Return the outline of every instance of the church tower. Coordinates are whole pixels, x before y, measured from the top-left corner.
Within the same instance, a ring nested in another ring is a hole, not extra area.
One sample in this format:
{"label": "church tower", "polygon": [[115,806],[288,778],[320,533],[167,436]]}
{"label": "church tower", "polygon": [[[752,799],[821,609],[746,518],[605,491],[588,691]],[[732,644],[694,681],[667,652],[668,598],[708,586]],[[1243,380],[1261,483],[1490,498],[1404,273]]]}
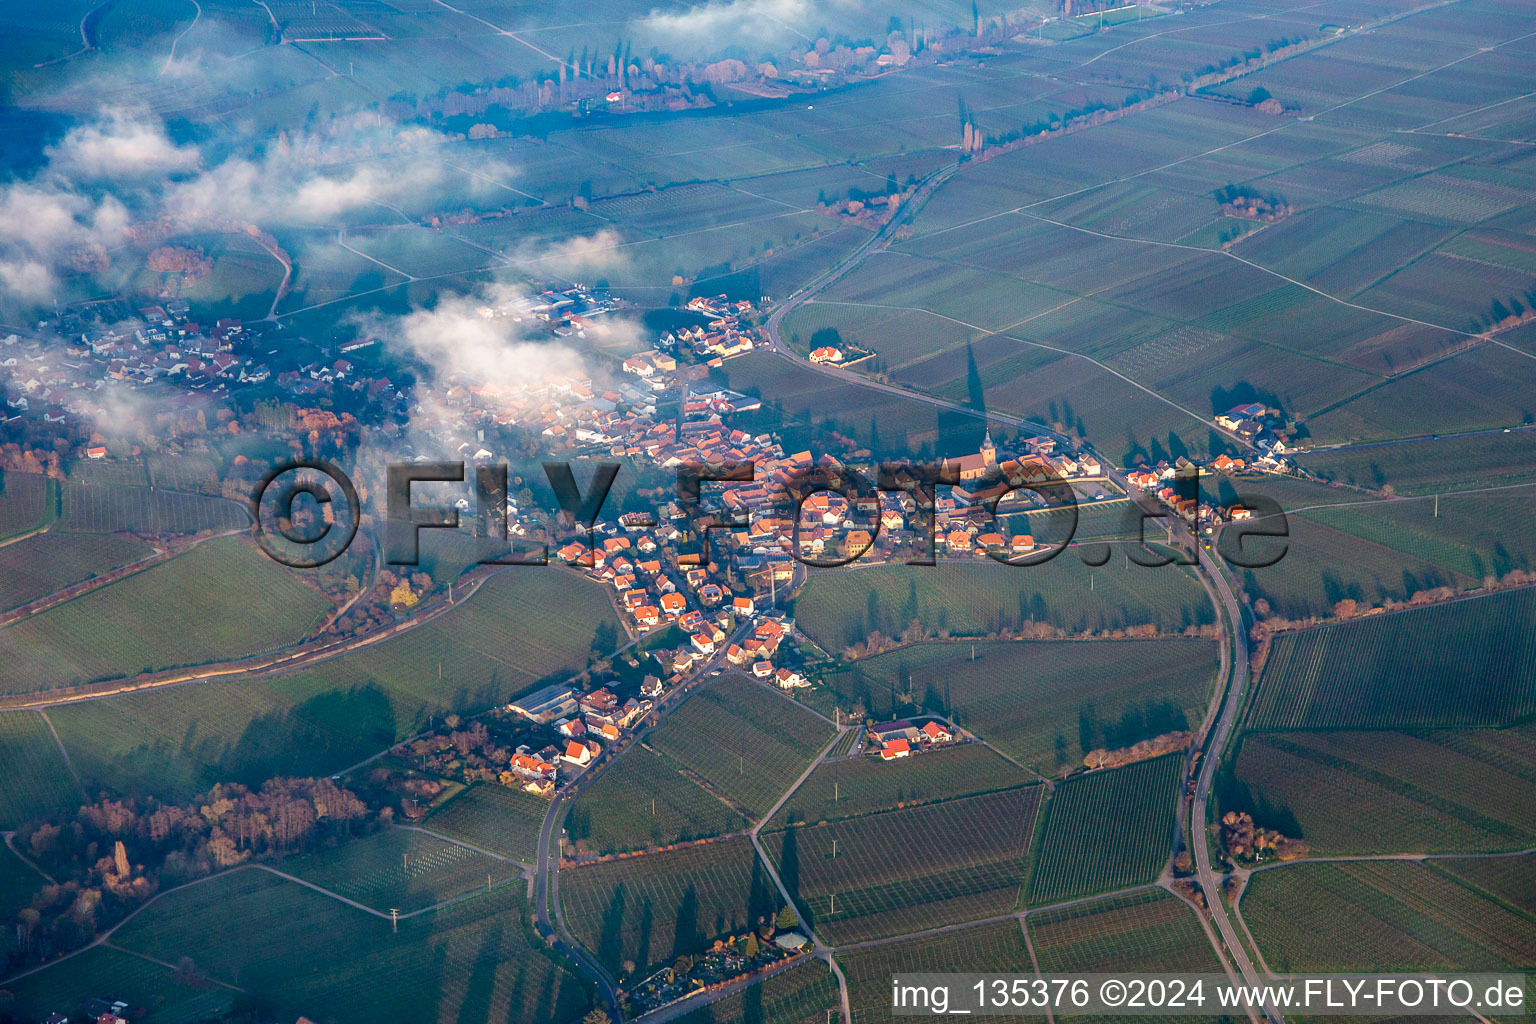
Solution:
{"label": "church tower", "polygon": [[988,428],[985,435],[984,440],[980,448],[980,453],[986,465],[990,468],[996,464],[996,448]]}

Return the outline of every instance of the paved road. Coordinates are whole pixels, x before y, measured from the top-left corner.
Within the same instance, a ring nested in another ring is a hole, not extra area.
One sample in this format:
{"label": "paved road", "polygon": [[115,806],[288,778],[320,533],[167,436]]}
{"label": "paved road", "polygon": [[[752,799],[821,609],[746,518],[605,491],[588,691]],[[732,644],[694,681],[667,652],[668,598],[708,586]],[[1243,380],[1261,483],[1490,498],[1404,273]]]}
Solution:
{"label": "paved road", "polygon": [[749,618],[718,646],[715,653],[696,666],[691,674],[659,699],[653,712],[654,724],[630,733],[617,753],[603,757],[562,788],[543,819],[534,866],[535,925],[542,936],[553,937],[553,947],[565,954],[598,985],[601,997],[614,1021],[623,1020],[616,981],[569,932],[564,922],[559,897],[559,859],[558,836],[568,805],[624,752],[640,742],[644,735],[661,724],[695,688],[712,678],[711,672],[721,667],[728,647],[744,638],[756,625]]}
{"label": "paved road", "polygon": [[[1217,929],[1246,985],[1256,985],[1262,979],[1235,930],[1221,892],[1221,878],[1213,870],[1205,837],[1209,797],[1224,746],[1235,725],[1249,677],[1247,639],[1240,606],[1225,572],[1201,547],[1199,539],[1181,519],[1171,517],[1155,520],[1165,528],[1169,542],[1197,554],[1195,570],[1231,624],[1224,642],[1225,687],[1218,687],[1219,713],[1214,705],[1206,721],[1215,720],[1207,735],[1206,752],[1191,807],[1189,829],[1201,885]],[[983,411],[870,379],[853,371],[811,363],[781,343],[780,328],[784,317],[853,270],[870,255],[890,244],[898,225],[962,165],[955,164],[936,171],[925,180],[909,203],[863,246],[777,307],[764,324],[768,350],[807,368],[857,386],[871,388],[971,416],[1031,430],[1065,444],[1070,439],[1043,425],[1009,414]],[[1153,499],[1131,488],[1123,472],[1101,457],[1106,476],[1147,512],[1164,512]],[[1264,1009],[1272,1024],[1282,1024],[1282,1018],[1272,1005]]]}

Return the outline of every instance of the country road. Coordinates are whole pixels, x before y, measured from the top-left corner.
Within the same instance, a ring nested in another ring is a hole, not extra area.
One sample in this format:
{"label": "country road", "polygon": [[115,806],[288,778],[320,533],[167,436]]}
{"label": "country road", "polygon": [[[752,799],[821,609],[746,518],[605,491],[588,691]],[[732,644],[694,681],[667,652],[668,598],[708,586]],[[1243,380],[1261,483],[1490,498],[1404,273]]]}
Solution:
{"label": "country road", "polygon": [[611,754],[607,751],[560,790],[543,819],[534,865],[534,907],[536,928],[559,951],[568,956],[598,987],[614,1021],[623,1021],[622,1010],[615,980],[570,933],[565,924],[559,898],[560,833],[564,831],[562,824],[570,803],[605,770],[620,759],[625,752],[638,745],[646,734],[660,726],[667,716],[679,706],[693,690],[713,676],[724,660],[727,647],[743,638],[753,625],[749,618],[683,681],[660,697],[651,713],[652,723],[629,734]]}
{"label": "country road", "polygon": [[[1240,712],[1249,677],[1248,648],[1240,604],[1224,572],[1209,554],[1203,556],[1200,542],[1180,518],[1168,517],[1156,520],[1165,528],[1169,543],[1194,553],[1194,568],[1228,622],[1223,643],[1224,678],[1219,681],[1207,719],[1206,756],[1202,766],[1187,828],[1198,869],[1198,878],[1216,928],[1245,984],[1255,986],[1262,980],[1230,918],[1221,891],[1221,879],[1211,865],[1206,833],[1210,794],[1224,748]],[[784,317],[839,280],[894,239],[897,226],[911,216],[938,187],[964,165],[958,163],[941,168],[924,180],[911,200],[866,243],[776,307],[763,325],[769,351],[800,366],[852,385],[883,391],[950,411],[1031,431],[1069,444],[1069,439],[1047,426],[1010,414],[980,410],[921,392],[878,382],[856,372],[810,362],[783,343],[780,332]],[[1109,460],[1099,457],[1108,478],[1146,512],[1161,512],[1154,501],[1129,485],[1124,472]],[[1274,1024],[1284,1024],[1275,1007],[1265,1006],[1265,1015]]]}

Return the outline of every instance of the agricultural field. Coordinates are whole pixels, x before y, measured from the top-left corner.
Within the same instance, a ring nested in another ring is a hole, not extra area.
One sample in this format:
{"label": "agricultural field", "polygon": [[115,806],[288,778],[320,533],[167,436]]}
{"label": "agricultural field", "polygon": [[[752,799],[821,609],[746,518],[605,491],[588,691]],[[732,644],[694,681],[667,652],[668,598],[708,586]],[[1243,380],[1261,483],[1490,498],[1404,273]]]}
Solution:
{"label": "agricultural field", "polygon": [[[1194,910],[1181,899],[1161,889],[1152,889],[1030,914],[1025,920],[1042,974],[1112,973],[1221,973],[1222,965]],[[1123,1020],[1122,1016],[1101,1018],[1073,1018],[1087,1020]]]}
{"label": "agricultural field", "polygon": [[748,1022],[755,1024],[826,1024],[828,1010],[838,1011],[840,1003],[838,983],[828,967],[820,961],[810,960],[771,977],[736,994],[706,1005],[677,1018],[679,1024],[734,1024]]}
{"label": "agricultural field", "polygon": [[45,526],[54,516],[57,485],[40,473],[22,473],[11,471],[0,471],[0,542]]}
{"label": "agricultural field", "polygon": [[[11,667],[4,693],[43,691],[164,668],[205,663],[278,649],[304,638],[318,623],[330,606],[293,571],[273,561],[242,540],[233,538],[208,541],[178,557],[0,630],[0,655]],[[237,590],[226,584],[236,578],[246,584]]]}
{"label": "agricultural field", "polygon": [[516,884],[402,921],[393,933],[388,916],[376,917],[256,868],[228,873],[164,896],[114,934],[115,945],[177,964],[185,955],[213,979],[233,983],[266,1000],[284,1016],[304,1015],[350,1024],[397,1014],[416,1020],[451,1020],[465,1011],[545,1024],[558,1024],[584,1012],[590,1000],[588,986],[532,937],[530,907]]}
{"label": "agricultural field", "polygon": [[887,762],[875,757],[863,756],[825,762],[817,767],[770,822],[770,827],[781,828],[788,824],[817,823],[1016,787],[1035,781],[1033,777],[980,743],[970,743]]}
{"label": "agricultural field", "polygon": [[817,439],[832,431],[855,439],[878,455],[913,458],[960,446],[949,439],[974,435],[980,440],[981,424],[974,416],[941,410],[917,400],[847,384],[790,361],[764,352],[753,352],[727,361],[718,373],[727,387],[764,398],[765,409],[737,418],[743,429],[754,431],[773,430],[781,435],[786,452],[825,444]]}
{"label": "agricultural field", "polygon": [[224,498],[123,484],[102,484],[71,481],[63,486],[60,528],[71,531],[97,533],[130,532],[145,534],[189,534],[207,530],[238,530],[249,524],[249,515],[243,507]]}
{"label": "agricultural field", "polygon": [[1289,542],[1283,558],[1272,567],[1246,571],[1243,581],[1253,594],[1268,601],[1274,613],[1294,619],[1329,615],[1338,601],[1348,598],[1367,605],[1409,600],[1416,592],[1442,586],[1464,590],[1536,565],[1536,538],[1519,526],[1536,513],[1536,491],[1524,484],[1498,490],[1304,508],[1288,515]]}
{"label": "agricultural field", "polygon": [[1030,884],[1029,903],[1039,905],[1152,882],[1158,877],[1172,853],[1185,756],[1177,752],[1114,769],[1102,769],[1067,780],[1057,788],[1049,801],[1038,859]]}
{"label": "agricultural field", "polygon": [[565,921],[572,932],[611,971],[625,977],[644,977],[655,966],[708,948],[715,940],[756,926],[756,918],[778,912],[779,899],[748,838],[738,837],[694,846],[560,870],[559,887]]}
{"label": "agricultural field", "polygon": [[1109,971],[1164,972],[1220,972],[1219,960],[1193,909],[1181,899],[1164,890],[1154,888],[1059,908],[1032,912],[1025,918],[1043,973],[1089,973]]}
{"label": "agricultural field", "polygon": [[877,631],[887,636],[899,635],[915,617],[928,628],[952,636],[984,636],[1002,629],[1016,630],[1037,621],[1071,632],[1120,629],[1148,623],[1167,633],[1215,622],[1209,600],[1194,578],[1178,567],[1145,568],[1113,558],[1102,568],[1091,570],[1069,551],[1043,564],[1010,567],[989,559],[943,562],[933,566],[873,566],[855,571],[814,574],[794,603],[797,626],[823,647],[835,653]]}
{"label": "agricultural field", "polygon": [[1223,810],[1250,810],[1257,822],[1307,842],[1316,854],[1479,852],[1527,848],[1536,841],[1536,729],[1530,725],[1503,729],[1347,732],[1250,733],[1242,741],[1227,789],[1221,794]]}
{"label": "agricultural field", "polygon": [[521,876],[521,867],[420,832],[395,828],[282,863],[281,870],[383,913],[395,908],[406,914],[481,889]]}
{"label": "agricultural field", "polygon": [[992,916],[1016,910],[1030,867],[1030,850],[1042,787],[1032,786],[874,814],[810,827],[791,826],[782,831],[764,835],[762,841],[783,882],[807,921],[824,941],[841,944],[921,930],[934,924]]}
{"label": "agricultural field", "polygon": [[542,821],[550,806],[547,800],[524,791],[491,784],[479,784],[466,789],[435,809],[425,823],[426,828],[448,837],[527,864],[535,860]]}
{"label": "agricultural field", "polygon": [[1271,971],[1283,972],[1354,971],[1362,972],[1425,970],[1492,971],[1536,967],[1536,919],[1506,906],[1447,875],[1434,864],[1399,861],[1362,861],[1342,863],[1295,863],[1254,873],[1245,890],[1240,909]]}
{"label": "agricultural field", "polygon": [[1536,713],[1536,641],[1528,627],[1536,610],[1536,591],[1527,587],[1276,636],[1245,720],[1249,729],[1394,728],[1474,727],[1507,724]]}
{"label": "agricultural field", "polygon": [[151,547],[131,538],[105,535],[75,535],[47,532],[0,547],[0,611],[18,607],[152,554]]}
{"label": "agricultural field", "polygon": [[[891,977],[894,972],[923,973],[975,972],[1031,975],[1033,970],[1020,921],[1006,920],[963,928],[931,936],[883,944],[835,954],[848,981],[850,1010],[858,1024],[869,1022],[898,1022],[909,1019],[891,1014]],[[1041,1018],[1020,1017],[1015,1020],[1038,1022]]]}
{"label": "agricultural field", "polygon": [[1536,481],[1536,433],[1526,429],[1509,432],[1413,441],[1408,443],[1364,445],[1320,451],[1297,457],[1297,464],[1325,479],[1371,489],[1390,487],[1399,495],[1414,495],[1483,487],[1497,487]]}
{"label": "agricultural field", "polygon": [[22,823],[81,802],[82,794],[71,777],[56,742],[40,712],[29,710],[0,711],[0,779],[6,780],[0,788],[0,829],[13,829]]}
{"label": "agricultural field", "polygon": [[1536,859],[1536,855],[1527,854],[1522,856],[1496,857],[1454,858],[1433,861],[1433,866],[1528,914],[1536,914]]}
{"label": "agricultural field", "polygon": [[50,1012],[80,1013],[88,999],[105,992],[130,1004],[130,1009],[146,1011],[145,1024],[197,1024],[228,1012],[240,995],[232,987],[192,983],[180,980],[173,968],[106,946],[87,949],[73,958],[5,986],[12,998],[3,1008],[26,1019],[42,1020]]}
{"label": "agricultural field", "polygon": [[1218,663],[1214,641],[1179,638],[1154,640],[980,642],[934,642],[921,643],[848,664],[844,672],[827,675],[827,681],[847,703],[859,703],[878,718],[910,713],[899,699],[908,692],[930,711],[948,710],[958,723],[1044,775],[1080,767],[1084,754],[1096,748],[1119,749],[1160,734],[1197,727],[1203,717]]}
{"label": "agricultural field", "polygon": [[568,837],[595,853],[604,854],[656,847],[745,830],[748,820],[735,809],[675,769],[668,761],[642,745],[629,749],[575,800],[566,818]]}
{"label": "agricultural field", "polygon": [[415,734],[434,714],[477,711],[583,669],[603,624],[618,630],[611,604],[598,584],[551,567],[504,570],[447,613],[408,632],[289,675],[241,679],[141,693],[57,708],[55,721],[82,774],[126,792],[197,794],[219,780],[255,783],[277,774],[320,775],[333,773]]}
{"label": "agricultural field", "polygon": [[711,790],[755,818],[765,814],[834,735],[831,724],[757,682],[738,675],[729,675],[694,692],[647,740],[657,753],[688,770]]}

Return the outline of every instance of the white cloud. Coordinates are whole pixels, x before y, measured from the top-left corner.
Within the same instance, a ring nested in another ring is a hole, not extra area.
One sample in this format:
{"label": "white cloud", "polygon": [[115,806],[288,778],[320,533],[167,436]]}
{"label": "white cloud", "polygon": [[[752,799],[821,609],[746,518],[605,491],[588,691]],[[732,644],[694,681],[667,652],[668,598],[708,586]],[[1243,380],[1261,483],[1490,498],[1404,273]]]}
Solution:
{"label": "white cloud", "polygon": [[621,248],[624,243],[622,235],[615,229],[604,229],[591,235],[572,238],[540,246],[526,246],[520,249],[513,258],[518,262],[527,265],[535,272],[571,279],[603,271],[611,271],[627,264],[627,258]]}
{"label": "white cloud", "polygon": [[491,285],[472,295],[443,297],[432,309],[417,309],[397,319],[365,321],[364,327],[384,338],[387,343],[424,363],[435,381],[461,380],[493,388],[511,389],[540,380],[547,375],[585,375],[585,364],[580,353],[536,328],[531,321],[520,321],[510,316],[486,316],[484,310],[511,304],[527,293],[507,285]]}
{"label": "white cloud", "polygon": [[123,111],[109,111],[101,120],[72,128],[59,143],[47,150],[52,171],[70,176],[89,179],[122,179],[189,171],[199,165],[200,153],[196,146],[175,144],[167,136],[161,124],[140,118]]}
{"label": "white cloud", "polygon": [[800,28],[809,28],[811,19],[826,12],[811,0],[710,0],[705,3],[679,11],[652,10],[642,22],[646,27],[662,35],[719,41],[732,40],[745,44],[776,36],[787,30],[801,36]]}

